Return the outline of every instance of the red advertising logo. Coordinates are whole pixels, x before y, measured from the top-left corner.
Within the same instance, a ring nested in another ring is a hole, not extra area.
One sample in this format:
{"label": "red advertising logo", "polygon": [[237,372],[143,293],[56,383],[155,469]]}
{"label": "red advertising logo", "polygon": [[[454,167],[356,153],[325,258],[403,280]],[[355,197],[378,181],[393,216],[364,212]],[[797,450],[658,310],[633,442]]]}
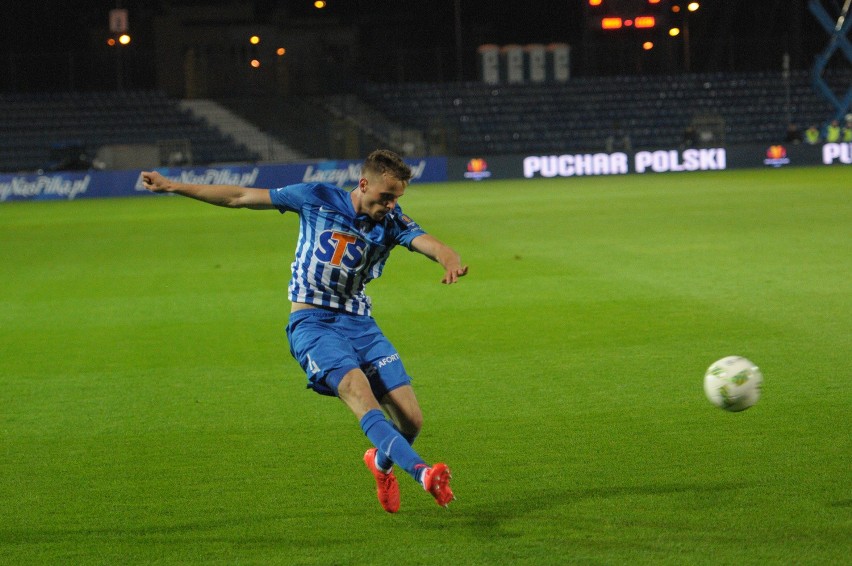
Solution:
{"label": "red advertising logo", "polygon": [[476,180],[480,180],[491,176],[491,172],[488,169],[488,165],[484,158],[472,158],[468,163],[466,167],[467,171],[464,175],[465,178]]}
{"label": "red advertising logo", "polygon": [[780,145],[772,145],[766,151],[766,159],[764,159],[764,164],[773,167],[779,167],[790,163],[785,147]]}

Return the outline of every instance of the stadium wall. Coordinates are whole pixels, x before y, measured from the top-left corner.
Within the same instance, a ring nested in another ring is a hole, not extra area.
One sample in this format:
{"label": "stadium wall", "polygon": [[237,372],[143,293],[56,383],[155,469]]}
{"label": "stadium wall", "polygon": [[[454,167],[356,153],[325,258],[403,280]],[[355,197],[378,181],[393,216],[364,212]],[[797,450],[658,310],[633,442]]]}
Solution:
{"label": "stadium wall", "polygon": [[[811,145],[740,146],[731,148],[662,149],[625,152],[548,155],[502,155],[498,156],[432,157],[406,160],[413,170],[415,182],[428,183],[450,181],[482,181],[490,179],[514,179],[636,174],[787,167],[792,166],[839,166],[852,165],[852,142]],[[115,171],[54,172],[41,174],[0,174],[0,202],[52,200],[72,200],[78,198],[120,197],[151,194],[141,186],[140,170]],[[344,160],[280,165],[228,165],[188,168],[156,168],[164,175],[183,182],[248,186],[272,188],[302,182],[326,182],[343,186],[356,184],[360,176],[361,160]]]}

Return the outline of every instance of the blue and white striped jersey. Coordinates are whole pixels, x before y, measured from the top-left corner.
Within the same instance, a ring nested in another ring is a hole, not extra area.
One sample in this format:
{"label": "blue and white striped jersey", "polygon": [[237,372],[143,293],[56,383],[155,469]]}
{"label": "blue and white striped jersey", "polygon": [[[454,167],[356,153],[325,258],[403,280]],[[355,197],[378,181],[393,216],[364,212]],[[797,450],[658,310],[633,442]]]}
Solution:
{"label": "blue and white striped jersey", "polygon": [[270,190],[271,201],[281,213],[288,211],[297,212],[300,217],[300,231],[288,290],[290,301],[326,307],[360,315],[371,315],[371,301],[364,291],[366,284],[380,275],[393,247],[399,244],[411,249],[411,240],[425,233],[411,218],[404,215],[399,205],[378,224],[365,215],[356,215],[349,192],[333,185],[318,183],[301,183]]}

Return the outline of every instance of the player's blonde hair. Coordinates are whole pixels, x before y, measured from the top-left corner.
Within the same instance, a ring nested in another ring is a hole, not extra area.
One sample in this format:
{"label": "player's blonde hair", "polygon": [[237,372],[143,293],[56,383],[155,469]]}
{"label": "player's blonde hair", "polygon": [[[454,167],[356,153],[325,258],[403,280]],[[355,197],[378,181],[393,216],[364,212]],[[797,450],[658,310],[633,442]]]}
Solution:
{"label": "player's blonde hair", "polygon": [[386,173],[403,182],[409,182],[412,177],[412,170],[402,159],[398,154],[390,150],[384,149],[378,149],[369,154],[365,160],[362,167],[362,172],[365,173],[369,172],[381,175]]}

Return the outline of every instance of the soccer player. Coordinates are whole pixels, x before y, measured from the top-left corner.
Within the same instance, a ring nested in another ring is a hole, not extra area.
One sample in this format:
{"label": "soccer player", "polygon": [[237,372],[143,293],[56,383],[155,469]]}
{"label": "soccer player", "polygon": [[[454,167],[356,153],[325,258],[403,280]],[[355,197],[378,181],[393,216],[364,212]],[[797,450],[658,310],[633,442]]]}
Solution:
{"label": "soccer player", "polygon": [[400,244],[439,263],[444,269],[442,284],[454,284],[469,271],[457,252],[426,232],[398,206],[413,173],[398,155],[388,150],[376,150],[365,159],[358,185],[350,191],[324,183],[302,183],[269,190],[228,185],[199,185],[172,181],[156,172],[142,172],[143,187],[153,192],[174,193],[223,207],[293,211],[301,217],[299,234],[288,292],[292,307],[286,332],[292,355],[306,372],[308,387],[321,394],[339,397],[354,414],[373,447],[364,454],[365,464],[376,480],[378,501],[387,512],[396,513],[400,506],[399,486],[393,472],[394,463],[408,473],[445,508],[455,498],[449,484],[452,475],[445,463],[428,464],[411,448],[422,427],[423,417],[409,378],[398,353],[371,317],[371,300],[365,293],[365,284],[380,275],[393,247]]}

